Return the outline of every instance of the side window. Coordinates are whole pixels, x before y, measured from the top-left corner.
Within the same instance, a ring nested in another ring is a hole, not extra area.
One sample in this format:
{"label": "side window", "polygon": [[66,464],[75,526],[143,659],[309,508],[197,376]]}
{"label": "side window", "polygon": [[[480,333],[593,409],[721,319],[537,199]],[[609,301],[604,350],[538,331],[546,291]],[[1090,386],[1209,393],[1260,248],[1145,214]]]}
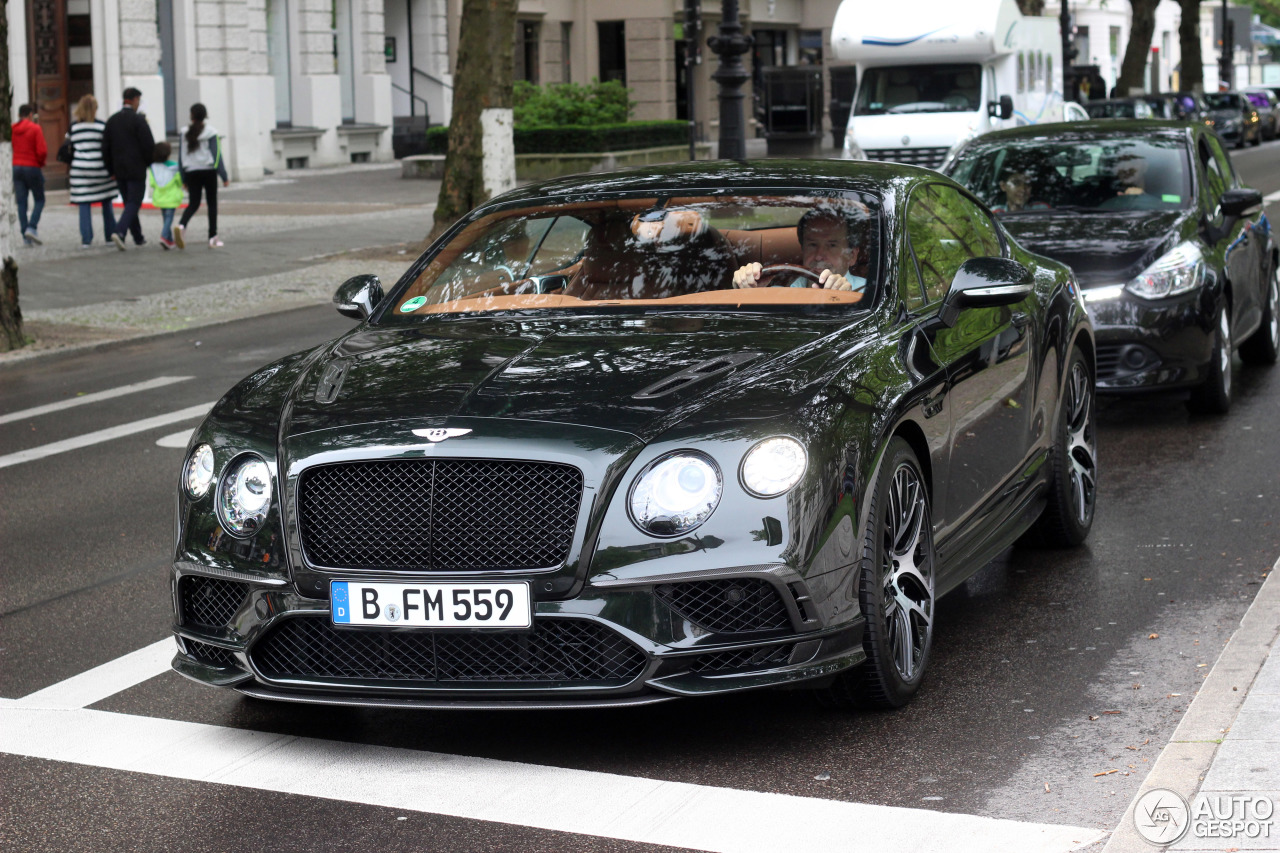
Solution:
{"label": "side window", "polygon": [[1001,254],[999,238],[994,226],[984,212],[956,190],[939,184],[931,184],[915,190],[907,217],[908,238],[918,265],[927,305],[938,302],[945,296],[960,265],[969,258]]}

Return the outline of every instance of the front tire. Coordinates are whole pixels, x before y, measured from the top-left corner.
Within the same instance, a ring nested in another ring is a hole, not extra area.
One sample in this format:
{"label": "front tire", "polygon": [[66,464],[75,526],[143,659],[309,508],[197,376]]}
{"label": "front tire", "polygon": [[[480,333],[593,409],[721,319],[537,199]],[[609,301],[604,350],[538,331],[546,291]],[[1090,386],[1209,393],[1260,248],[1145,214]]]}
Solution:
{"label": "front tire", "polygon": [[1045,508],[1024,539],[1024,543],[1059,548],[1080,546],[1088,536],[1095,516],[1097,489],[1096,392],[1093,376],[1082,354],[1075,350],[1069,362],[1052,453],[1052,479]]}
{"label": "front tire", "polygon": [[860,608],[866,622],[863,645],[867,660],[861,666],[838,675],[834,683],[819,694],[822,701],[838,707],[897,708],[906,704],[920,687],[930,655],[935,614],[935,555],[928,493],[918,459],[908,443],[898,436],[888,444],[871,498],[868,523],[863,538],[863,556],[855,581]]}
{"label": "front tire", "polygon": [[1231,359],[1233,351],[1231,340],[1230,305],[1224,300],[1219,313],[1214,349],[1208,369],[1210,373],[1201,384],[1193,389],[1187,405],[1193,413],[1212,414],[1225,414],[1229,411],[1232,400],[1232,388]]}
{"label": "front tire", "polygon": [[1266,304],[1261,327],[1239,347],[1242,360],[1248,364],[1267,365],[1275,364],[1280,353],[1280,265],[1273,265],[1266,294]]}

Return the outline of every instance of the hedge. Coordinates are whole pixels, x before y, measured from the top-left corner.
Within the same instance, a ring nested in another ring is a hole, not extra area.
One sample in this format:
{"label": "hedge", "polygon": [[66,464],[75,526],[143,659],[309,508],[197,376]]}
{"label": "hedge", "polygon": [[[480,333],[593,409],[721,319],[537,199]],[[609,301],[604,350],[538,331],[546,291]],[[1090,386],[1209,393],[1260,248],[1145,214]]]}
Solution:
{"label": "hedge", "polygon": [[[661,147],[686,144],[689,137],[689,124],[682,121],[649,121],[589,126],[570,126],[529,128],[515,127],[514,132],[515,154],[568,153],[587,153]],[[428,154],[447,154],[448,127],[435,127],[427,130],[426,135]]]}

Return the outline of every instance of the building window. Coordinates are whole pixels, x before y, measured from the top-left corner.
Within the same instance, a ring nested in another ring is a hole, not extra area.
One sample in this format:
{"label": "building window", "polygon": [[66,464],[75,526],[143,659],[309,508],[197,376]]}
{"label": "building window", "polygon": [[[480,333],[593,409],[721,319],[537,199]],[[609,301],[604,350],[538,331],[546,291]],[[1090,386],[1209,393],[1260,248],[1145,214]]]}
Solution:
{"label": "building window", "polygon": [[569,83],[572,81],[571,70],[572,72],[571,57],[572,51],[571,46],[572,22],[561,22],[561,60],[562,82]]}
{"label": "building window", "polygon": [[539,65],[539,37],[540,27],[537,21],[518,21],[514,50],[514,80],[524,80],[536,85],[540,82]]}
{"label": "building window", "polygon": [[274,81],[276,123],[277,127],[291,127],[291,91],[288,13],[288,0],[267,0],[267,30],[268,70]]}
{"label": "building window", "polygon": [[823,34],[821,30],[800,30],[799,35],[799,50],[798,65],[819,66],[823,64]]}
{"label": "building window", "polygon": [[352,31],[353,20],[351,4],[353,0],[333,0],[332,15],[334,34],[334,45],[335,69],[339,77],[342,117],[343,123],[355,123],[355,78]]}
{"label": "building window", "polygon": [[1077,26],[1075,34],[1074,45],[1077,51],[1077,55],[1074,59],[1074,64],[1086,65],[1092,62],[1091,57],[1089,39],[1089,26]]}
{"label": "building window", "polygon": [[1019,95],[1026,91],[1026,60],[1024,52],[1019,52],[1017,56],[1017,85],[1016,90]]}
{"label": "building window", "polygon": [[1110,56],[1113,62],[1119,57],[1119,48],[1121,29],[1119,26],[1111,26],[1109,29],[1109,42]]}
{"label": "building window", "polygon": [[621,21],[597,21],[599,44],[599,78],[601,82],[616,80],[626,86],[625,23]]}

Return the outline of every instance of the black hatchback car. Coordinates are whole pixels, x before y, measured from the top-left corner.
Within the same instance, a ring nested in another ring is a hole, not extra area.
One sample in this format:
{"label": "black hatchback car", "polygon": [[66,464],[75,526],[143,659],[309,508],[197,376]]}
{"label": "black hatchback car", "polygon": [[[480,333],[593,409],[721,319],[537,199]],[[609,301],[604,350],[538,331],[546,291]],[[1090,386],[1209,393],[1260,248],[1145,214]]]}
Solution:
{"label": "black hatchback car", "polygon": [[1098,390],[1123,392],[1190,387],[1192,409],[1225,413],[1231,402],[1231,357],[1236,346],[1247,363],[1274,364],[1280,338],[1277,320],[1277,240],[1258,191],[1242,186],[1219,137],[1204,126],[1184,123],[1106,121],[1030,127],[989,133],[968,144],[944,169],[990,205],[1021,244],[1071,266],[1079,278],[1098,339]]}
{"label": "black hatchback car", "polygon": [[1223,92],[1221,93],[1207,93],[1203,96],[1207,109],[1204,116],[1204,122],[1215,130],[1225,142],[1243,148],[1247,144],[1259,145],[1263,138],[1264,129],[1262,118],[1257,108],[1244,94],[1236,92]]}

